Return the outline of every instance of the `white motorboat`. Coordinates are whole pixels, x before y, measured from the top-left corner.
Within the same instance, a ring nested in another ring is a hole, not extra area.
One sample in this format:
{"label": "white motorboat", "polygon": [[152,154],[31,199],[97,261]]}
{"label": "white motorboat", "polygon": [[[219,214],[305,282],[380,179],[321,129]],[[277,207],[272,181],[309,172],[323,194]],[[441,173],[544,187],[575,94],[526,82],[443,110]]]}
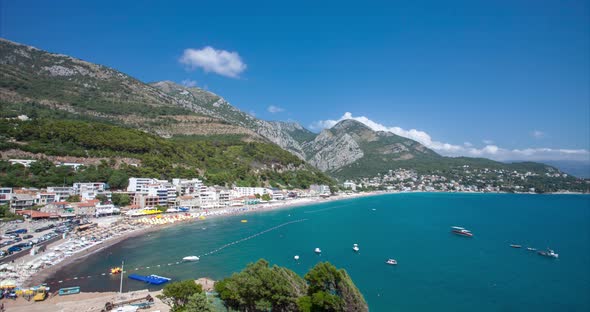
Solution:
{"label": "white motorboat", "polygon": [[317,254],[320,254],[321,253],[321,249],[319,248],[315,248],[314,252]]}
{"label": "white motorboat", "polygon": [[300,257],[297,255],[295,255],[294,258],[294,260],[299,260]]}
{"label": "white motorboat", "polygon": [[360,250],[358,246],[358,244],[353,244],[353,249],[352,247],[353,251],[358,252]]}
{"label": "white motorboat", "polygon": [[397,261],[394,259],[388,259],[386,262],[386,264],[391,265],[397,265]]}
{"label": "white motorboat", "polygon": [[182,259],[184,261],[198,261],[199,259],[199,257],[197,256],[187,256]]}
{"label": "white motorboat", "polygon": [[557,258],[560,256],[552,250],[551,249],[547,249],[547,251],[538,251],[538,254],[542,256],[553,258]]}

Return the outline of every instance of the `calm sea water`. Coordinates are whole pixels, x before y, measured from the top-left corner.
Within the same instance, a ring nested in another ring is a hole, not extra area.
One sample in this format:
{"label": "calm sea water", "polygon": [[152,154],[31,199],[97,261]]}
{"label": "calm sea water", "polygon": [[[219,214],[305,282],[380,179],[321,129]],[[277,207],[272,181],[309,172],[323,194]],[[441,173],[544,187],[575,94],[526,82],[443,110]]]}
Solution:
{"label": "calm sea water", "polygon": [[[240,270],[248,263],[264,258],[274,264],[287,267],[302,275],[319,261],[327,261],[347,270],[365,297],[372,311],[520,311],[525,310],[548,311],[590,311],[590,195],[431,194],[414,193],[386,195],[327,203],[278,211],[250,214],[245,216],[214,219],[181,225],[122,242],[59,271],[54,280],[85,276],[92,278],[64,281],[63,286],[79,285],[85,291],[116,291],[119,286],[118,277],[99,276],[125,259],[126,269],[140,268],[137,274],[159,274],[176,280],[203,277],[220,279]],[[232,242],[297,219],[308,219],[302,222],[289,224],[203,257],[198,262],[175,264],[184,256],[201,255]],[[560,259],[545,258],[526,250],[527,245],[541,249],[550,247],[560,254]],[[450,234],[449,229],[453,225],[463,226],[474,231],[474,238],[465,238]],[[143,283],[124,279],[125,290],[146,288]],[[384,263],[389,258],[398,259],[398,266],[389,266]],[[358,243],[361,250],[357,255],[352,250],[353,243]],[[511,243],[524,245],[522,249],[509,248]],[[312,251],[319,246],[323,252],[319,257]],[[298,262],[293,260],[294,254],[301,257]]]}

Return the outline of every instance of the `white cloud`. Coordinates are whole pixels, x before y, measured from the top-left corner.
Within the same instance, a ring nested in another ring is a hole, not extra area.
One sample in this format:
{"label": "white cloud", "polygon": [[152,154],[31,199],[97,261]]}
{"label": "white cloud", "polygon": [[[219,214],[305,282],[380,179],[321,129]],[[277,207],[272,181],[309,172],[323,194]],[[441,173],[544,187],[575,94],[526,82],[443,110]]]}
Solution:
{"label": "white cloud", "polygon": [[270,105],[267,109],[267,111],[274,114],[275,113],[279,113],[284,111],[284,109],[280,107],[274,105]]}
{"label": "white cloud", "polygon": [[535,130],[531,132],[531,136],[537,139],[540,139],[544,137],[545,135],[545,133],[539,130]]}
{"label": "white cloud", "polygon": [[494,142],[492,140],[486,139],[481,141],[483,142],[483,143],[487,145],[493,144]]}
{"label": "white cloud", "polygon": [[447,156],[458,156],[483,157],[501,161],[508,160],[529,160],[533,161],[552,160],[590,160],[590,151],[583,149],[564,149],[542,148],[510,149],[503,148],[493,144],[491,140],[484,140],[485,146],[481,148],[476,148],[470,142],[465,142],[462,146],[433,140],[429,134],[423,131],[412,129],[408,130],[397,127],[389,127],[373,121],[364,116],[354,117],[350,112],[346,112],[339,120],[322,120],[314,122],[309,128],[319,130],[326,128],[330,128],[339,122],[346,119],[352,119],[362,123],[376,131],[386,131],[391,132],[400,136],[412,139],[441,154]]}
{"label": "white cloud", "polygon": [[195,87],[197,85],[197,81],[189,79],[186,79],[181,81],[181,84],[187,87]]}
{"label": "white cloud", "polygon": [[237,52],[229,52],[225,50],[217,50],[212,47],[208,46],[201,49],[185,49],[183,54],[179,60],[183,64],[189,69],[193,70],[197,68],[201,68],[206,72],[213,72],[223,76],[234,78],[238,78],[241,73],[246,69],[247,65],[242,60],[240,56]]}

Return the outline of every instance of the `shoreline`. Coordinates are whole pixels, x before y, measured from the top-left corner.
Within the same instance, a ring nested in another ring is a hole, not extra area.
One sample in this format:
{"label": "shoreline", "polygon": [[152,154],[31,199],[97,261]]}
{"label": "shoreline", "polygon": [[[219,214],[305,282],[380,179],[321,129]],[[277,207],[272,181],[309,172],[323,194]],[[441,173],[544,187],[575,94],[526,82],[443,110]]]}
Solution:
{"label": "shoreline", "polygon": [[[303,198],[290,201],[275,203],[246,206],[211,209],[211,212],[191,213],[194,217],[189,220],[173,223],[154,225],[147,225],[122,234],[106,240],[99,244],[75,253],[54,265],[42,269],[24,280],[23,285],[29,287],[42,284],[55,275],[60,270],[68,265],[78,261],[83,261],[86,257],[99,252],[131,238],[141,235],[161,230],[172,226],[191,223],[199,221],[199,216],[204,216],[208,219],[222,218],[226,217],[246,215],[252,213],[261,213],[278,210],[289,209],[344,200],[385,195],[422,193],[427,194],[433,193],[456,194],[513,194],[513,193],[497,192],[492,193],[478,192],[427,192],[417,191],[401,192],[375,191],[374,192],[356,193],[349,195],[332,196],[327,198]],[[514,193],[515,195],[589,195],[584,193],[578,193],[567,192],[563,193],[532,194],[528,193]],[[58,241],[57,244],[64,241]],[[138,218],[133,221],[137,222]]]}
{"label": "shoreline", "polygon": [[[180,222],[157,225],[150,225],[130,231],[106,240],[97,245],[91,247],[75,253],[54,265],[42,269],[24,280],[22,288],[30,287],[44,283],[53,277],[59,271],[68,265],[78,261],[82,261],[87,257],[131,238],[141,235],[161,230],[176,225],[188,224],[199,221],[199,217],[195,217],[190,220]],[[393,192],[371,192],[369,193],[360,193],[353,195],[339,196],[324,198],[305,198],[301,200],[293,200],[296,202],[288,202],[277,204],[267,204],[238,207],[242,209],[228,212],[227,209],[219,208],[225,211],[213,211],[218,213],[205,214],[206,219],[211,219],[235,216],[246,215],[251,213],[264,212],[302,207],[311,205],[364,197],[394,194]],[[64,242],[60,240],[57,244]]]}

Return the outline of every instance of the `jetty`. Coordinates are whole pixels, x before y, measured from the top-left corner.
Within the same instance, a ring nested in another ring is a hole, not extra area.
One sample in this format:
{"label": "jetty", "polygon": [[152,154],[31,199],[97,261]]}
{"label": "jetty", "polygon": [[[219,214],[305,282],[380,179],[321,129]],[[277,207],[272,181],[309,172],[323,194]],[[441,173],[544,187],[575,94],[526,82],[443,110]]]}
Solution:
{"label": "jetty", "polygon": [[169,278],[156,275],[151,275],[147,276],[135,274],[131,274],[127,276],[129,277],[128,278],[135,280],[146,282],[146,283],[156,285],[160,285],[170,281],[171,279]]}

